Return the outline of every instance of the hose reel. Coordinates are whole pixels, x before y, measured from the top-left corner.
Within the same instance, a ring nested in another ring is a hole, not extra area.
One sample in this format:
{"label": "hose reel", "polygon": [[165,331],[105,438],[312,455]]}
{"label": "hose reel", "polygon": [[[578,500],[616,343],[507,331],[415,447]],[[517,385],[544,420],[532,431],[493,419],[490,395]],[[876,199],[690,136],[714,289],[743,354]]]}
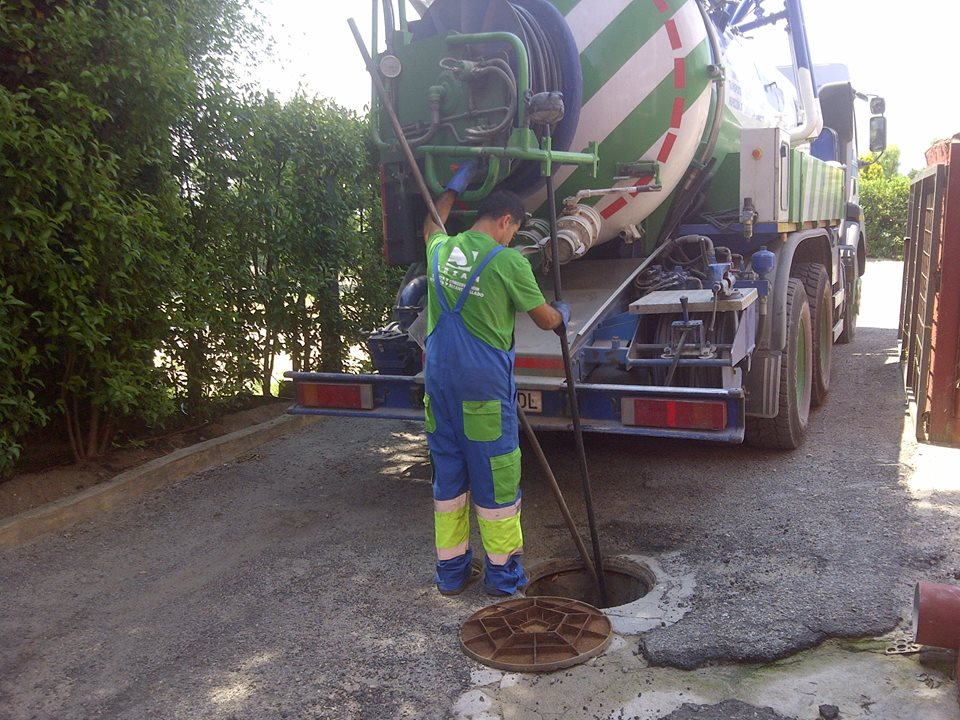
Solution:
{"label": "hose reel", "polygon": [[[505,147],[511,138],[510,133],[517,129],[532,130],[538,143],[543,139],[543,129],[526,121],[520,104],[524,93],[536,94],[554,92],[563,93],[568,109],[566,116],[553,130],[552,150],[561,152],[570,149],[578,123],[582,97],[582,70],[575,40],[561,13],[548,0],[435,0],[420,20],[411,24],[414,42],[452,33],[468,35],[509,33],[519,39],[527,56],[528,82],[524,88],[518,65],[517,50],[508,43],[492,41],[466,44],[461,58],[445,58],[442,67],[448,78],[454,75],[463,83],[465,95],[470,96],[464,107],[432,116],[429,124],[450,131],[449,136],[462,146]],[[509,174],[497,187],[524,195],[534,192],[542,181],[540,161],[520,160],[512,164]],[[487,93],[485,100],[490,100],[490,87],[497,87],[501,99],[506,91],[513,91],[510,103],[476,103],[473,99]],[[405,133],[414,148],[422,144],[427,122],[417,127],[404,127]]]}

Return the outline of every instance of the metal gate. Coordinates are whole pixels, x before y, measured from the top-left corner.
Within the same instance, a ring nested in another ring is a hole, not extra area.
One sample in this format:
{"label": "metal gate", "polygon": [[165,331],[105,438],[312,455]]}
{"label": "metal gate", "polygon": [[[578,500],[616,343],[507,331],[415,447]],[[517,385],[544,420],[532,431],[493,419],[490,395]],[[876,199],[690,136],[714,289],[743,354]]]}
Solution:
{"label": "metal gate", "polygon": [[918,439],[936,442],[960,442],[960,142],[950,146],[949,163],[930,167],[914,181],[911,187],[908,235],[904,244],[904,269],[899,330],[901,366],[915,424]]}

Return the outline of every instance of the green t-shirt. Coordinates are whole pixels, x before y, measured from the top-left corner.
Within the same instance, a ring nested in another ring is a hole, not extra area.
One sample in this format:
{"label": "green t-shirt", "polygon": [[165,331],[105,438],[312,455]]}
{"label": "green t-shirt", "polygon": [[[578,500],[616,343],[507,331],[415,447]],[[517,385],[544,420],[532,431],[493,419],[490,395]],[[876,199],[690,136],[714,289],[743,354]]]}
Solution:
{"label": "green t-shirt", "polygon": [[[467,328],[474,336],[492,346],[506,351],[512,347],[516,312],[528,312],[544,303],[545,299],[535,279],[530,263],[516,250],[507,248],[496,255],[483,270],[471,288],[470,296],[464,304],[461,315]],[[436,295],[433,268],[433,253],[439,243],[440,247],[438,259],[441,283],[449,308],[453,309],[473,271],[496,245],[495,241],[485,233],[469,230],[452,237],[436,232],[427,243],[428,284],[428,332],[432,334],[441,313],[441,307]]]}

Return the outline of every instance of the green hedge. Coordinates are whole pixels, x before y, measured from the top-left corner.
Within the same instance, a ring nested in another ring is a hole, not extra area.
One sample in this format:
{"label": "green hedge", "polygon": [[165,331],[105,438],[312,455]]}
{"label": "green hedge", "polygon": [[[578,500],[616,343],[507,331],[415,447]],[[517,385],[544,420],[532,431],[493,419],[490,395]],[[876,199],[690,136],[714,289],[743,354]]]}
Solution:
{"label": "green hedge", "polygon": [[289,352],[299,367],[340,368],[362,331],[383,321],[396,289],[397,271],[383,266],[377,174],[366,138],[366,121],[332,103],[300,97],[288,102],[238,91],[234,75],[245,39],[258,37],[249,0],[127,0],[123,2],[14,0],[0,9],[0,356],[0,475],[12,471],[28,433],[47,422],[57,422],[78,460],[108,450],[119,426],[157,424],[181,409],[201,418],[218,398],[270,389],[274,353]]}
{"label": "green hedge", "polygon": [[903,259],[903,238],[907,230],[910,182],[906,176],[896,175],[892,177],[865,177],[861,180],[860,199],[866,220],[867,238],[867,252],[869,257],[891,259]]}

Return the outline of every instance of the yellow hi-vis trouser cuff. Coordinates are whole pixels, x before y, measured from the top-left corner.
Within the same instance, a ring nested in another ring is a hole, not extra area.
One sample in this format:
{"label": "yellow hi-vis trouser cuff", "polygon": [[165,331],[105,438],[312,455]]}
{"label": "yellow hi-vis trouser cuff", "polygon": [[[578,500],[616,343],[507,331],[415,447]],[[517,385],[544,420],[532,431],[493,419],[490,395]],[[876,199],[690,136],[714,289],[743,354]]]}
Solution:
{"label": "yellow hi-vis trouser cuff", "polygon": [[438,560],[448,560],[464,555],[469,547],[470,519],[469,514],[469,493],[449,501],[435,501],[435,542]]}
{"label": "yellow hi-vis trouser cuff", "polygon": [[507,563],[510,557],[521,552],[523,544],[519,509],[515,515],[503,519],[493,520],[483,518],[479,513],[477,520],[484,549],[491,563],[495,565],[502,565]]}

